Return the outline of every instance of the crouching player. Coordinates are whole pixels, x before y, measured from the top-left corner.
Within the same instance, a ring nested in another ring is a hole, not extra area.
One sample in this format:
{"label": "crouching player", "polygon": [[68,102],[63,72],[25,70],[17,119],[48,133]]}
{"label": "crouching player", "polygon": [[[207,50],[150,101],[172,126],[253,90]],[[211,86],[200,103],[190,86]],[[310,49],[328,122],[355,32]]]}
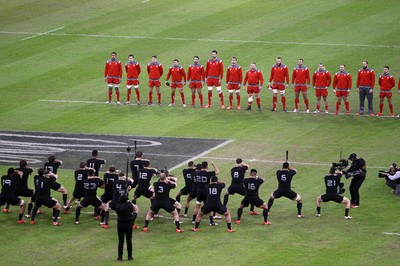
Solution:
{"label": "crouching player", "polygon": [[172,202],[171,198],[169,196],[170,189],[176,188],[176,182],[174,178],[168,177],[166,173],[160,173],[160,180],[154,183],[155,197],[147,214],[143,231],[147,233],[149,223],[154,214],[158,213],[159,209],[163,209],[173,215],[175,226],[176,224],[176,232],[178,233],[185,232],[180,228],[179,213],[177,209],[181,210],[181,204],[176,201]]}
{"label": "crouching player", "polygon": [[225,187],[225,183],[222,181],[218,181],[217,176],[212,176],[210,182],[210,183],[207,187],[206,195],[206,199],[205,203],[197,214],[195,222],[195,227],[190,230],[197,232],[201,219],[204,214],[207,214],[212,212],[216,212],[220,214],[225,216],[228,229],[228,232],[235,232],[231,227],[231,216],[229,211],[221,202],[220,196],[223,188]]}
{"label": "crouching player", "polygon": [[324,179],[326,187],[326,194],[322,195],[320,195],[317,199],[317,211],[316,216],[319,217],[322,215],[320,214],[321,208],[321,204],[322,202],[326,202],[333,201],[337,203],[343,203],[345,206],[345,214],[344,219],[348,220],[353,218],[349,215],[350,204],[350,200],[347,198],[338,194],[339,185],[340,183],[340,179],[342,174],[340,172],[336,172],[335,167],[331,167],[329,174],[329,175],[325,176]]}
{"label": "crouching player", "polygon": [[7,175],[5,175],[1,177],[2,189],[0,195],[0,207],[6,203],[12,205],[17,206],[17,204],[20,208],[20,210],[18,220],[19,225],[20,224],[25,223],[25,220],[22,220],[23,215],[25,210],[25,201],[17,197],[15,193],[16,187],[17,179],[21,177],[23,173],[21,171],[17,171],[13,168],[9,168],[7,172]]}

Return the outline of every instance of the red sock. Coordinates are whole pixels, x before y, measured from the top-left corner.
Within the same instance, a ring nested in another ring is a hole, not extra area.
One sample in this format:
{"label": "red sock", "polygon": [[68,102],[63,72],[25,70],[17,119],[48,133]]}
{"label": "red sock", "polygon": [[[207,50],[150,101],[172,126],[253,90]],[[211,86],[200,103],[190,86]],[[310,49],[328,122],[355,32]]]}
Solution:
{"label": "red sock", "polygon": [[149,92],[149,103],[152,103],[152,100],[153,92]]}
{"label": "red sock", "polygon": [[219,95],[221,103],[221,105],[225,105],[224,104],[223,94],[221,92]]}
{"label": "red sock", "polygon": [[316,110],[320,111],[320,105],[316,105]]}
{"label": "red sock", "polygon": [[304,98],[304,102],[306,106],[307,111],[309,108],[309,101],[307,97],[305,100]]}
{"label": "red sock", "polygon": [[213,91],[208,91],[208,103],[211,107],[212,92]]}
{"label": "red sock", "polygon": [[233,96],[231,93],[229,96],[229,106],[232,106]]}
{"label": "red sock", "polygon": [[139,89],[135,89],[135,92],[137,97],[137,101],[141,102],[140,101],[140,94]]}
{"label": "red sock", "polygon": [[380,112],[381,114],[383,111],[383,103],[381,104],[379,104]]}
{"label": "red sock", "polygon": [[117,101],[120,101],[120,92],[118,91],[116,91]]}
{"label": "red sock", "polygon": [[203,94],[199,94],[200,104],[203,105]]}
{"label": "red sock", "polygon": [[276,109],[277,100],[277,96],[273,96],[273,109]]}
{"label": "red sock", "polygon": [[174,104],[175,102],[175,93],[171,93],[171,103]]}
{"label": "red sock", "polygon": [[389,104],[390,112],[391,114],[394,113],[393,110],[393,104]]}
{"label": "red sock", "polygon": [[256,101],[259,108],[260,106],[261,99],[260,98],[256,98]]}
{"label": "red sock", "polygon": [[196,97],[194,93],[193,92],[191,99],[192,97],[192,105],[195,105],[195,99]]}
{"label": "red sock", "polygon": [[337,102],[336,105],[336,112],[337,114],[340,108],[341,103],[339,102]]}
{"label": "red sock", "polygon": [[127,101],[129,102],[130,101],[131,93],[131,89],[128,89],[127,94]]}
{"label": "red sock", "polygon": [[350,112],[349,107],[349,102],[345,102],[345,104],[346,112]]}
{"label": "red sock", "polygon": [[185,104],[185,97],[183,92],[180,92],[181,97],[182,101],[182,104]]}
{"label": "red sock", "polygon": [[236,95],[237,101],[237,106],[240,106],[241,98],[239,94]]}
{"label": "red sock", "polygon": [[[282,105],[284,110],[286,110],[286,98],[287,97],[283,96],[281,98]],[[276,107],[276,102],[275,104],[275,109]]]}
{"label": "red sock", "polygon": [[299,99],[300,98],[295,98],[295,109],[298,109]]}
{"label": "red sock", "polygon": [[112,100],[112,91],[109,91],[108,94],[108,98],[111,103]]}
{"label": "red sock", "polygon": [[328,111],[329,109],[328,105],[325,105],[325,110]]}
{"label": "red sock", "polygon": [[157,95],[159,105],[161,102],[161,93],[158,92]]}

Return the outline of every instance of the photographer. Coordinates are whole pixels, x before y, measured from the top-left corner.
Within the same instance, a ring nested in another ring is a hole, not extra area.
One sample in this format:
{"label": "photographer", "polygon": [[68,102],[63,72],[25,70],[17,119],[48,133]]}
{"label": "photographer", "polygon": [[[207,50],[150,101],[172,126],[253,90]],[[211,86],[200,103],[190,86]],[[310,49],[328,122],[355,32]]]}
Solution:
{"label": "photographer", "polygon": [[115,205],[115,210],[118,216],[117,220],[118,226],[117,224],[118,237],[119,241],[118,246],[118,260],[121,261],[122,259],[123,252],[124,238],[126,237],[128,257],[128,260],[133,260],[132,253],[132,228],[134,216],[135,206],[129,201],[128,197],[128,193],[126,192],[119,197],[119,201]]}
{"label": "photographer", "polygon": [[353,178],[349,187],[350,192],[351,196],[351,208],[358,208],[359,206],[360,197],[359,194],[359,190],[366,177],[366,163],[364,159],[362,158],[356,157],[358,156],[354,153],[353,153],[349,156],[348,160],[352,161],[350,168],[341,172],[345,175],[346,179],[353,177]]}
{"label": "photographer", "polygon": [[392,192],[400,196],[400,169],[394,162],[393,165],[392,163],[388,172],[383,172],[379,173],[379,177],[385,177],[386,181],[386,185],[392,188]]}

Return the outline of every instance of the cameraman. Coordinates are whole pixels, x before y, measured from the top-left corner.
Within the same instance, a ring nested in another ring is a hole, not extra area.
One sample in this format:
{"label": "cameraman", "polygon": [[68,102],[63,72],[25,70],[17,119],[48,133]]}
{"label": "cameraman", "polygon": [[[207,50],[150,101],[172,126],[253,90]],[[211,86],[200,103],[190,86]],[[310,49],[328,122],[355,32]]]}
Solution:
{"label": "cameraman", "polygon": [[360,158],[354,153],[352,153],[348,158],[352,163],[349,169],[341,172],[345,175],[346,179],[353,177],[353,178],[349,187],[350,192],[351,196],[351,208],[358,208],[359,206],[360,197],[359,194],[359,190],[366,177],[366,163],[364,159]]}
{"label": "cameraman", "polygon": [[380,173],[381,175],[385,175],[386,177],[386,185],[393,189],[393,193],[397,194],[395,195],[400,195],[400,169],[394,162],[393,165],[392,163],[388,172]]}
{"label": "cameraman", "polygon": [[119,239],[118,248],[118,260],[121,261],[122,259],[123,252],[124,238],[126,238],[128,256],[128,260],[133,260],[132,253],[132,228],[134,215],[135,207],[128,199],[128,193],[126,192],[119,197],[119,201],[115,205],[115,210],[118,216],[117,220],[118,224],[117,230],[118,232],[118,241]]}

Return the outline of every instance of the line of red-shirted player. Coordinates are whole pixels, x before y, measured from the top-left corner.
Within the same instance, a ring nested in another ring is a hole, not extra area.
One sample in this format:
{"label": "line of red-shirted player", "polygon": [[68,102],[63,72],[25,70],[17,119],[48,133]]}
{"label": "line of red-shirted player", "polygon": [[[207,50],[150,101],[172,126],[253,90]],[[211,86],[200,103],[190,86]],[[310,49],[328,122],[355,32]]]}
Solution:
{"label": "line of red-shirted player", "polygon": [[[188,82],[191,93],[191,106],[195,108],[196,90],[200,101],[200,107],[211,108],[213,87],[215,87],[220,99],[222,109],[226,108],[221,86],[224,72],[224,66],[222,60],[217,55],[217,51],[213,50],[205,68],[199,62],[199,57],[194,55],[193,62],[188,68],[187,73],[183,67],[179,65],[179,59],[174,59],[166,77],[166,85],[171,87],[171,102],[169,106],[175,106],[175,92],[178,87],[183,106],[186,107],[183,86]],[[291,86],[294,90],[295,96],[295,108],[292,112],[299,112],[299,96],[302,92],[307,114],[309,111],[309,102],[306,94],[310,86],[314,87],[317,100],[315,113],[320,113],[321,97],[324,99],[325,113],[329,113],[327,97],[329,88],[332,82],[333,92],[337,96],[336,108],[334,114],[338,114],[342,100],[345,104],[346,114],[350,114],[349,103],[347,99],[352,87],[352,75],[345,70],[345,65],[341,64],[337,73],[333,76],[333,84],[331,74],[325,68],[323,64],[319,64],[318,70],[311,76],[308,68],[302,64],[304,60],[300,58],[292,73]],[[241,66],[237,64],[237,57],[232,57],[231,65],[227,67],[225,83],[229,93],[229,105],[226,109],[232,109],[234,94],[236,95],[237,109],[241,111],[240,100],[240,88],[247,85],[248,102],[247,110],[251,110],[254,95],[255,96],[258,110],[261,110],[260,92],[264,83],[262,71],[256,68],[256,63],[252,62],[243,79],[243,72]],[[286,112],[286,102],[285,89],[290,88],[288,67],[282,63],[282,57],[277,57],[276,64],[272,65],[268,86],[273,93],[272,102],[272,111],[276,111],[277,106],[278,92],[281,97],[282,110]],[[120,104],[120,98],[119,85],[122,79],[122,64],[116,57],[116,53],[112,52],[110,59],[106,62],[104,77],[109,87],[107,104],[112,102],[112,89],[115,89],[118,104]],[[158,62],[157,56],[153,55],[147,66],[149,94],[147,105],[153,105],[153,89],[156,88],[158,103],[161,107],[161,84],[160,79],[164,72],[162,64]],[[127,92],[127,100],[125,104],[130,104],[132,85],[135,90],[138,105],[140,104],[139,77],[141,70],[140,64],[134,60],[134,56],[130,54],[125,65]],[[378,82],[380,89],[380,109],[378,116],[382,115],[384,97],[387,98],[390,110],[390,115],[394,117],[393,106],[391,102],[392,90],[395,85],[395,79],[389,72],[389,67],[385,66],[383,72],[379,77]],[[356,83],[357,91],[360,86],[370,88],[371,94],[375,84],[375,74],[373,70],[367,67],[369,62],[363,61],[363,68],[359,70]],[[208,103],[204,105],[202,89],[206,83],[208,90]],[[398,91],[400,95],[400,78],[399,78]]]}

